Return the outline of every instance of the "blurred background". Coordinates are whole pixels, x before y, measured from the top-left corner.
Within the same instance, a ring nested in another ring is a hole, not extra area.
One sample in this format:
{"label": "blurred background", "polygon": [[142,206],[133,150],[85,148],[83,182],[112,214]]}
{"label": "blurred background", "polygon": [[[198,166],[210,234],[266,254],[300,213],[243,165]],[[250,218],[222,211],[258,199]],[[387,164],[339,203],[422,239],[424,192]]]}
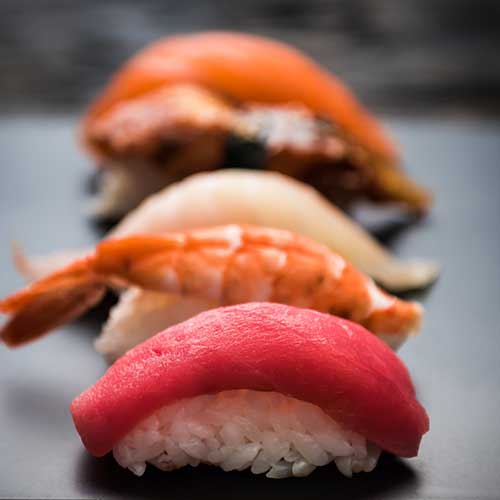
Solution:
{"label": "blurred background", "polygon": [[60,112],[81,111],[119,65],[137,50],[158,37],[178,32],[206,29],[225,29],[242,30],[273,36],[296,45],[320,61],[348,82],[365,103],[375,110],[383,113],[494,115],[500,113],[500,2],[496,0],[307,0],[254,0],[188,1],[156,0],[142,1],[0,0],[0,113],[43,111]]}

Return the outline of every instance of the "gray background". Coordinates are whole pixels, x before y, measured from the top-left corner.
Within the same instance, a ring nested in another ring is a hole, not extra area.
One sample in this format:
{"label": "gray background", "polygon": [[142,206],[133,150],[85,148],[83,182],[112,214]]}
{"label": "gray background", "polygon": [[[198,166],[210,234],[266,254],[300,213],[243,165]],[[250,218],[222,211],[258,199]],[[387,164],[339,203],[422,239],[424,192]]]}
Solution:
{"label": "gray background", "polygon": [[205,29],[235,29],[273,36],[296,45],[318,59],[352,85],[365,102],[377,110],[396,112],[408,111],[422,113],[455,113],[467,112],[496,113],[500,110],[500,3],[496,0],[201,0],[83,1],[57,0],[0,0],[0,109],[17,111],[38,108],[51,111],[80,109],[104,83],[114,69],[135,51],[158,37],[177,32]]}

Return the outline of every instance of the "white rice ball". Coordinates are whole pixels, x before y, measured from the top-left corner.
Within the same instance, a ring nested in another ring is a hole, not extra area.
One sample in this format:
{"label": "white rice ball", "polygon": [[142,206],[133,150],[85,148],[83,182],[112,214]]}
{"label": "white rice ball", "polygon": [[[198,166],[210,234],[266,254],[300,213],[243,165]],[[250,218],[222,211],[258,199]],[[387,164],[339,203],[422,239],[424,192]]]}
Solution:
{"label": "white rice ball", "polygon": [[354,473],[373,470],[377,463],[381,450],[358,434],[345,430],[317,406],[278,393],[247,390],[234,390],[182,400],[164,407],[138,425],[113,447],[113,454],[118,463],[139,476],[143,474],[148,463],[162,470],[171,471],[187,465],[196,466],[200,463],[216,465],[226,471],[250,469],[253,474],[264,474],[270,478],[303,477],[308,475],[316,468],[334,461],[342,474],[350,477]]}

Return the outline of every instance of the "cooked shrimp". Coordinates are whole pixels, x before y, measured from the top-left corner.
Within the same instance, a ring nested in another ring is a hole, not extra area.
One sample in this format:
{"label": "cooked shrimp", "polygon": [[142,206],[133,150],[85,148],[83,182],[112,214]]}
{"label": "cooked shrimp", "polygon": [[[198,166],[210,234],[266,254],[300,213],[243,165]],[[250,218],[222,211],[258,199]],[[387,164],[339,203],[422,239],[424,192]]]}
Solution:
{"label": "cooked shrimp", "polygon": [[339,256],[331,252],[325,247],[288,231],[250,226],[228,225],[157,236],[136,236],[105,241],[98,245],[94,253],[71,264],[0,302],[0,312],[12,315],[0,332],[2,340],[9,346],[16,346],[35,339],[52,329],[75,318],[99,301],[106,286],[132,287],[204,300],[214,305],[223,305],[254,301],[271,301],[327,312],[359,322],[392,346],[397,346],[418,330],[422,313],[421,305],[400,300],[384,293],[370,280]]}

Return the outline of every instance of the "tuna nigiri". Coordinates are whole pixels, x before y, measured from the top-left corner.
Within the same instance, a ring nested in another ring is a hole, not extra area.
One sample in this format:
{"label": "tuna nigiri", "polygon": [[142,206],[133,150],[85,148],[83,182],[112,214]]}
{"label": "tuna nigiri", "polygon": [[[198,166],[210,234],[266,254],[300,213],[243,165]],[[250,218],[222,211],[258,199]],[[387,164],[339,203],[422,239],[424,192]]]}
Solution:
{"label": "tuna nigiri", "polygon": [[[306,238],[287,231],[253,226],[228,225],[156,236],[137,236],[107,240],[98,245],[95,251],[0,302],[0,312],[12,315],[0,332],[1,339],[8,345],[15,346],[36,338],[48,331],[78,316],[99,301],[107,285],[122,288],[136,287],[145,292],[133,300],[128,296],[111,315],[111,326],[105,329],[107,340],[101,339],[98,345],[111,360],[135,344],[158,331],[197,312],[217,306],[254,301],[270,301],[311,308],[348,318],[364,325],[392,346],[397,347],[410,335],[417,332],[421,321],[422,310],[419,304],[403,301],[386,294],[350,264],[327,248]],[[152,296],[147,292],[170,294],[176,298]],[[139,312],[142,317],[138,324],[130,320]],[[138,326],[134,328],[123,327],[129,324]],[[189,300],[185,305],[178,299]],[[154,331],[149,319],[153,317]]]}
{"label": "tuna nigiri", "polygon": [[400,168],[396,148],[378,123],[339,80],[294,48],[273,40],[245,34],[225,32],[207,32],[165,38],[144,49],[129,61],[115,76],[91,107],[83,122],[83,141],[104,168],[103,197],[98,208],[102,215],[119,215],[133,206],[143,197],[168,183],[197,171],[215,169],[237,163],[242,166],[278,170],[309,182],[335,201],[345,203],[362,197],[380,201],[399,202],[411,210],[424,212],[430,205],[430,194],[411,180]]}
{"label": "tuna nigiri", "polygon": [[[136,234],[156,234],[231,223],[252,224],[289,230],[308,237],[327,246],[374,279],[388,290],[397,291],[421,287],[429,284],[437,276],[438,268],[434,263],[422,261],[398,261],[364,230],[311,187],[280,173],[234,169],[227,169],[213,172],[196,174],[170,186],[150,197],[128,215],[109,233],[107,237],[124,237]],[[16,252],[18,267],[29,278],[38,278],[57,268],[68,259],[72,260],[78,251],[65,251],[52,255],[30,259],[23,258],[21,252]]]}
{"label": "tuna nigiri", "polygon": [[97,383],[74,400],[70,408],[76,428],[90,454],[101,456],[111,451],[120,465],[141,476],[148,462],[163,470],[173,470],[188,464],[195,466],[201,462],[222,467],[225,471],[246,469],[275,478],[309,475],[316,467],[334,462],[344,475],[374,469],[381,449],[405,457],[416,456],[422,437],[430,427],[427,414],[415,397],[415,392],[406,368],[392,351],[359,325],[315,311],[268,303],[251,303],[207,311],[166,330],[131,350],[113,365]]}

